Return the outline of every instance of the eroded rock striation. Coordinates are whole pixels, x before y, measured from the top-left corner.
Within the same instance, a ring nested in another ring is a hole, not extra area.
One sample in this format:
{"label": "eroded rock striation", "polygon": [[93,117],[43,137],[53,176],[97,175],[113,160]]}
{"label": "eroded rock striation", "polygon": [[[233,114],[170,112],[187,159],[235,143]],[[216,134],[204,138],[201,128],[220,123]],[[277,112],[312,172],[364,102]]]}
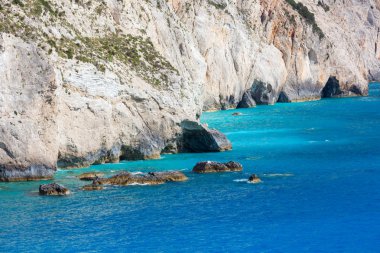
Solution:
{"label": "eroded rock striation", "polygon": [[198,162],[193,168],[193,172],[200,173],[212,173],[223,172],[238,171],[242,171],[243,167],[240,163],[232,161],[225,163],[216,162],[212,161],[204,161],[202,162]]}
{"label": "eroded rock striation", "polygon": [[[320,1],[308,0],[299,1],[287,0],[221,0],[199,1],[188,0],[74,1],[69,0],[25,1],[2,0],[0,4],[0,174],[0,181],[51,178],[57,166],[64,168],[85,167],[94,164],[116,162],[122,159],[133,160],[158,158],[161,153],[174,153],[182,150],[184,133],[181,124],[184,120],[197,121],[203,110],[225,109],[238,107],[251,107],[255,104],[272,104],[278,102],[293,102],[340,96],[367,95],[369,80],[380,80],[379,26],[380,4],[373,0]],[[211,133],[216,139],[224,137]]]}

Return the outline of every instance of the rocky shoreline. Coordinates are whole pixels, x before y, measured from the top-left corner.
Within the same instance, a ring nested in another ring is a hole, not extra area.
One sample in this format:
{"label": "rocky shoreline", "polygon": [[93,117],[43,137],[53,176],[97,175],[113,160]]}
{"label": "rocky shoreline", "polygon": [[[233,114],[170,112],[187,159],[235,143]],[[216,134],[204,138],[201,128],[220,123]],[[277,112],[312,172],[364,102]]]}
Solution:
{"label": "rocky shoreline", "polygon": [[162,153],[227,151],[231,149],[231,143],[220,132],[198,123],[203,111],[271,105],[280,102],[294,102],[328,97],[363,96],[368,95],[368,81],[380,80],[380,52],[379,48],[380,6],[376,1],[327,1],[324,9],[314,0],[297,1],[249,0],[236,2],[223,0],[197,1],[162,1],[158,4],[142,0],[120,1],[60,1],[21,1],[3,0],[0,6],[0,104],[0,181],[40,180],[52,178],[57,168],[74,168],[87,167],[93,164],[114,163],[123,160],[158,159]]}
{"label": "rocky shoreline", "polygon": [[[134,186],[138,185],[142,186],[151,185],[161,185],[170,182],[186,182],[189,178],[181,171],[167,171],[159,172],[137,173],[133,173],[126,171],[122,171],[112,176],[105,178],[103,173],[97,172],[87,172],[75,177],[80,180],[85,181],[92,181],[92,183],[81,187],[80,189],[84,191],[94,191],[103,190],[105,186]],[[231,161],[223,163],[214,161],[207,161],[203,162],[199,162],[193,167],[192,172],[196,174],[214,173],[233,172],[241,172],[243,169],[243,165],[235,161]],[[46,184],[40,185],[39,190],[39,195],[62,196],[66,196],[72,193],[71,191],[65,187],[56,183]],[[247,180],[247,182],[255,184],[261,182],[260,178],[255,174],[252,174]]]}
{"label": "rocky shoreline", "polygon": [[[220,152],[227,151],[232,149],[232,144],[224,134],[215,129],[209,129],[207,125],[192,121],[186,120],[181,123],[182,135],[177,138],[175,145],[171,151],[166,149],[161,152],[166,153],[182,153],[193,152],[197,153],[202,152]],[[110,163],[116,163],[120,161],[120,159],[133,160],[142,160],[157,159],[161,155],[141,156],[138,154],[148,153],[150,148],[149,144],[141,147],[142,151],[138,151],[119,146],[114,148],[111,155],[108,153],[100,154],[93,157],[102,157],[101,161],[97,160],[95,162],[95,158],[84,158],[82,159],[76,158],[72,161],[67,160],[64,168],[67,169],[87,167],[93,164]],[[56,165],[52,165],[48,167],[44,165],[33,165],[27,168],[20,167],[13,165],[9,166],[5,165],[0,165],[0,182],[25,181],[47,180],[52,179],[56,170]],[[100,177],[103,175],[92,175],[82,175],[81,180],[91,180],[96,176]],[[88,161],[84,164],[80,161]],[[59,161],[57,165],[63,165]],[[112,156],[112,160],[108,158]]]}

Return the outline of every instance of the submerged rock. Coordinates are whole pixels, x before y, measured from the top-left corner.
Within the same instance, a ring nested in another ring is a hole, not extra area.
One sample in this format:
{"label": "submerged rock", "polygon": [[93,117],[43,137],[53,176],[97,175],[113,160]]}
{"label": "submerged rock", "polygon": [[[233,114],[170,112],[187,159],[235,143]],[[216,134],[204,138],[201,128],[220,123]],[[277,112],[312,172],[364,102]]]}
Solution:
{"label": "submerged rock", "polygon": [[103,190],[103,186],[98,184],[94,184],[94,183],[92,184],[83,186],[81,189],[86,191],[90,191]]}
{"label": "submerged rock", "polygon": [[80,180],[87,181],[91,181],[104,176],[104,173],[96,172],[87,172],[89,173],[84,173],[78,176],[77,176]]}
{"label": "submerged rock", "polygon": [[212,173],[219,172],[238,171],[242,171],[243,167],[240,163],[231,161],[226,163],[223,163],[211,161],[204,161],[202,162],[198,162],[193,168],[193,172],[200,173]]}
{"label": "submerged rock", "polygon": [[241,116],[243,114],[239,112],[235,112],[237,113],[233,113],[232,116]]}
{"label": "submerged rock", "polygon": [[249,177],[248,182],[249,183],[260,183],[261,181],[261,179],[255,174],[253,174]]}
{"label": "submerged rock", "polygon": [[215,129],[210,129],[205,125],[197,123],[199,122],[184,120],[181,125],[183,130],[182,143],[183,151],[188,152],[216,152],[230,150],[233,148],[231,143],[224,134]]}
{"label": "submerged rock", "polygon": [[43,195],[62,196],[71,194],[70,193],[70,190],[63,186],[55,183],[50,183],[52,184],[48,184],[40,185],[39,190],[39,194],[42,195]]}
{"label": "submerged rock", "polygon": [[174,171],[169,172],[151,172],[143,174],[134,174],[127,172],[122,172],[116,175],[109,178],[104,179],[100,179],[95,183],[92,184],[115,185],[132,185],[136,184],[149,185],[154,185],[163,184],[167,182],[179,182],[189,180],[182,172]]}

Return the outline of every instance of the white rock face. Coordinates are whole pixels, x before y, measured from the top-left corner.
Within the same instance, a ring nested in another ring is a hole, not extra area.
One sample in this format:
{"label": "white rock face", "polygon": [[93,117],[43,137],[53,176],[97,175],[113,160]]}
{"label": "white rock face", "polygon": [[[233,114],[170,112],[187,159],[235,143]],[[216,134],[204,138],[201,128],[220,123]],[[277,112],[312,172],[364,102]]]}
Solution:
{"label": "white rock face", "polygon": [[43,59],[44,52],[31,45],[26,43],[12,35],[2,34],[0,38],[0,82],[1,86],[0,103],[0,130],[1,134],[0,141],[0,181],[5,180],[37,179],[46,178],[52,176],[52,171],[55,167],[58,153],[57,124],[53,117],[57,112],[57,106],[55,93],[57,88],[54,76],[54,72],[50,65]]}
{"label": "white rock face", "polygon": [[306,0],[300,1],[315,17],[310,19],[285,0],[183,0],[119,1],[115,0],[93,1],[49,0],[47,6],[33,0],[26,1],[22,7],[9,0],[4,0],[0,5],[0,116],[0,180],[15,180],[51,177],[56,167],[81,167],[95,163],[114,162],[120,159],[146,159],[159,157],[161,152],[176,152],[182,133],[180,123],[185,120],[197,120],[203,110],[234,108],[240,101],[244,93],[250,94],[257,104],[272,104],[278,102],[291,102],[320,99],[322,90],[330,77],[335,77],[339,86],[339,96],[366,95],[368,91],[368,81],[380,79],[379,27],[380,5],[377,0],[361,1]]}

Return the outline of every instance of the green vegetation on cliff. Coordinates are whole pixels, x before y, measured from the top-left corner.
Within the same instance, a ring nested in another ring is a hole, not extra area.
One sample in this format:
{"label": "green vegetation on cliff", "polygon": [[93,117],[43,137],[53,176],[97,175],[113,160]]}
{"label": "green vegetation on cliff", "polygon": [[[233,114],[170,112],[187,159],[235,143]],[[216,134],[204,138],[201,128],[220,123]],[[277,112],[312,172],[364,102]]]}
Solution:
{"label": "green vegetation on cliff", "polygon": [[292,6],[292,8],[298,12],[305,20],[308,24],[312,25],[313,31],[319,35],[320,39],[324,38],[325,36],[323,32],[320,28],[316,22],[315,18],[313,13],[309,11],[307,7],[301,3],[298,3],[293,0],[286,0],[287,3]]}
{"label": "green vegetation on cliff", "polygon": [[[27,1],[17,0],[13,0],[0,5],[0,32],[12,34],[25,40],[35,43],[49,54],[56,52],[61,58],[72,59],[95,65],[99,71],[105,71],[107,67],[111,67],[112,63],[119,64],[124,64],[130,67],[140,77],[149,83],[155,86],[165,86],[170,82],[169,75],[174,74],[178,74],[178,72],[155,48],[149,38],[129,34],[113,33],[108,33],[92,37],[84,36],[70,24],[66,22],[64,11],[60,12],[57,7],[52,5],[48,0],[33,0]],[[67,32],[59,36],[55,36],[40,27],[52,25]],[[104,7],[102,3],[98,6]],[[70,38],[65,34],[69,34]]]}

